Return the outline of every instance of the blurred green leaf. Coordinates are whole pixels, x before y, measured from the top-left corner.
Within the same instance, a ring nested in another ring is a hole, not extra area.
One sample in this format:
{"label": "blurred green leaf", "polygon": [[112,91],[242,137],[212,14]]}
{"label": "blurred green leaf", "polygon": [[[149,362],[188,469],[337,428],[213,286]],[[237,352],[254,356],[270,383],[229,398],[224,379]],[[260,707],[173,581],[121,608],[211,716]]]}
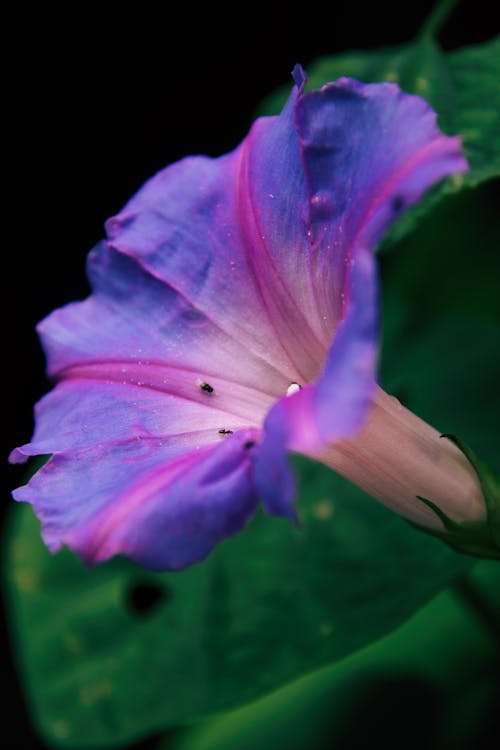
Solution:
{"label": "blurred green leaf", "polygon": [[[498,674],[498,645],[474,609],[466,606],[455,590],[441,594],[395,632],[329,668],[321,670],[243,708],[203,723],[180,734],[176,741],[168,744],[169,750],[272,750],[278,747],[297,750],[332,747],[363,747],[368,736],[374,743],[383,737],[385,747],[396,747],[401,745],[401,728],[406,726],[403,744],[407,747],[472,747],[474,736],[488,709],[490,700],[498,697],[498,686],[493,678]],[[494,563],[482,563],[475,567],[473,579],[482,582],[484,591],[495,592],[499,606],[500,566]],[[457,703],[462,711],[457,716]]]}
{"label": "blurred green leaf", "polygon": [[[464,149],[470,165],[470,172],[444,181],[398,221],[384,243],[384,247],[388,248],[416,227],[419,220],[446,196],[480,184],[486,180],[500,175],[500,35],[487,43],[446,53],[442,51],[432,37],[424,35],[403,46],[372,51],[349,52],[332,57],[321,58],[308,66],[308,88],[317,88],[342,76],[353,77],[366,82],[391,81],[398,83],[405,92],[421,95],[437,110],[439,126],[449,134],[461,134],[464,139]],[[289,84],[267,98],[260,109],[260,114],[277,114],[281,109],[290,91]]]}
{"label": "blurred green leaf", "polygon": [[500,371],[500,299],[497,289],[500,272],[500,223],[498,219],[498,185],[491,183],[447,198],[435,213],[398,247],[398,251],[381,257],[383,300],[383,348],[381,360],[381,383],[409,408],[442,432],[455,434],[467,442],[479,456],[499,471]]}
{"label": "blurred green leaf", "polygon": [[[37,724],[49,741],[76,747],[115,745],[166,726],[176,725],[244,703],[351,652],[397,626],[470,564],[437,541],[420,534],[327,469],[302,460],[299,465],[303,489],[300,505],[303,528],[298,532],[281,519],[258,516],[244,533],[220,546],[206,562],[178,574],[149,575],[120,559],[88,571],[67,550],[51,558],[40,541],[38,523],[29,507],[18,507],[10,531],[6,572],[12,612],[12,625]],[[149,611],[135,610],[133,602],[157,586],[158,600]]]}

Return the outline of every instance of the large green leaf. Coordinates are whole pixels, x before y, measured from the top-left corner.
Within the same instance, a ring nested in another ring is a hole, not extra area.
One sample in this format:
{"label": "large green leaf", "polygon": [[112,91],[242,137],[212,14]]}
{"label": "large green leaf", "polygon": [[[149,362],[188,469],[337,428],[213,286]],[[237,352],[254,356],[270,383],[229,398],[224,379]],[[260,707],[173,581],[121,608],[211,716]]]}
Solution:
{"label": "large green leaf", "polygon": [[[465,604],[459,589],[442,593],[395,632],[333,666],[306,677],[248,706],[203,723],[179,735],[175,742],[164,743],[165,750],[271,750],[281,747],[294,750],[334,747],[362,747],[368,735],[375,741],[383,736],[385,747],[401,746],[401,728],[406,725],[404,747],[472,747],[491,703],[498,698],[496,645],[474,608]],[[460,583],[464,590],[481,597],[493,595],[492,610],[500,623],[500,567],[495,563],[480,563],[471,578]],[[369,731],[375,730],[378,736],[373,737]],[[457,715],[457,704],[462,711]]]}
{"label": "large green leaf", "polygon": [[[311,670],[335,660],[393,629],[470,564],[468,560],[453,553],[438,541],[420,535],[398,518],[326,469],[302,461],[300,468],[303,491],[300,506],[304,528],[298,532],[281,519],[259,516],[242,535],[223,544],[206,562],[179,574],[148,575],[124,561],[115,561],[88,571],[68,551],[51,558],[40,541],[38,524],[29,507],[19,507],[11,525],[6,568],[14,632],[37,723],[49,740],[80,747],[120,743],[161,727],[179,724],[207,714],[243,704]],[[164,597],[148,612],[135,612],[129,601],[139,597],[146,584],[158,586]]]}
{"label": "large green leaf", "polygon": [[[500,175],[500,35],[487,43],[447,53],[442,52],[432,36],[423,35],[407,45],[370,51],[350,52],[332,57],[322,58],[308,66],[308,87],[316,88],[343,76],[353,77],[366,82],[391,81],[398,83],[405,91],[417,94],[428,100],[437,112],[440,126],[446,133],[463,135],[465,153],[469,161],[470,171],[466,174],[453,177],[445,181],[398,221],[383,246],[389,247],[415,227],[420,219],[445,196],[479,184],[486,180]],[[261,109],[261,114],[274,114],[280,111],[288,95],[290,86],[286,86],[266,99]]]}

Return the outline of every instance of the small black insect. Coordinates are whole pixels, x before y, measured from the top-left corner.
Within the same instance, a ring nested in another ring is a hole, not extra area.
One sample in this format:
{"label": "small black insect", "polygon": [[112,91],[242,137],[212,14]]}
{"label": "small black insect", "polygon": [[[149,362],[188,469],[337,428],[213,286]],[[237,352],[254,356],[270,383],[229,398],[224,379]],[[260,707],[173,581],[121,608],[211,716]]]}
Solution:
{"label": "small black insect", "polygon": [[208,393],[213,393],[214,389],[211,385],[204,381],[198,381],[198,384],[200,388],[204,391]]}
{"label": "small black insect", "polygon": [[233,432],[234,431],[223,428],[222,428],[218,430],[218,433],[221,435],[226,435],[233,434]]}

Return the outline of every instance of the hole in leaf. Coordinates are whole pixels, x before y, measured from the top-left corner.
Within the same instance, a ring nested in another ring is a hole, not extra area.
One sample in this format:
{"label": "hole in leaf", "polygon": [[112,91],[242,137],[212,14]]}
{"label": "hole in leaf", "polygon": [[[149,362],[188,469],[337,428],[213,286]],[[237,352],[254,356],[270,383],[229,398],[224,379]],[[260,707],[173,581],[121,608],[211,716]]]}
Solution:
{"label": "hole in leaf", "polygon": [[130,585],[126,593],[126,605],[129,612],[138,616],[143,616],[151,614],[171,598],[171,593],[165,586],[153,581],[137,581]]}

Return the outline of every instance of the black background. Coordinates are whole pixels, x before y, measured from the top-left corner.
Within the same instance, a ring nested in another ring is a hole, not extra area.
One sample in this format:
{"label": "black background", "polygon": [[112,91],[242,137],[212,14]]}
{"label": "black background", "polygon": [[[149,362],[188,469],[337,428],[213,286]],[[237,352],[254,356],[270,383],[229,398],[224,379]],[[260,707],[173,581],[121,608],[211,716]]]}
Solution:
{"label": "black background", "polygon": [[[3,187],[2,236],[3,370],[2,470],[9,450],[31,438],[33,404],[47,389],[43,359],[33,326],[52,309],[88,293],[83,266],[87,252],[102,235],[104,220],[116,212],[147,177],[168,163],[190,153],[220,154],[231,149],[244,137],[260,100],[278,86],[290,80],[290,71],[298,60],[305,66],[316,57],[354,48],[369,48],[411,40],[431,7],[432,2],[358,4],[353,2],[303,3],[301,9],[289,4],[233,4],[229,11],[212,2],[201,7],[188,3],[174,10],[166,4],[161,13],[144,4],[104,12],[70,5],[65,11],[52,11],[39,4],[37,12],[23,8],[3,22],[1,37],[2,73],[2,179]],[[1,747],[45,747],[32,733],[13,667],[4,625],[1,670],[4,717]],[[483,41],[498,31],[486,3],[466,1],[455,12],[440,36],[446,49]],[[2,495],[2,519],[10,503],[9,491],[22,481],[22,469],[8,468]]]}

